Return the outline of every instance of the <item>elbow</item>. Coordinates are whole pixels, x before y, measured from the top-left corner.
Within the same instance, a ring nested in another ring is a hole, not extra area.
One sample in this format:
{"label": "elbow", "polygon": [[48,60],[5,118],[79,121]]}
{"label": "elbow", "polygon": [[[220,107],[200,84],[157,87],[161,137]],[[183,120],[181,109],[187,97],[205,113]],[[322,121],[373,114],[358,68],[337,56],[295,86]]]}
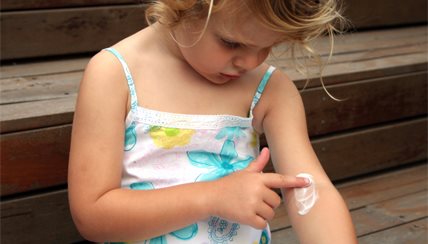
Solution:
{"label": "elbow", "polygon": [[101,242],[105,241],[105,237],[103,228],[106,227],[99,223],[106,222],[99,218],[98,219],[96,212],[88,206],[79,206],[79,208],[74,207],[72,204],[70,206],[71,214],[74,224],[77,230],[81,236],[86,240],[94,242]]}

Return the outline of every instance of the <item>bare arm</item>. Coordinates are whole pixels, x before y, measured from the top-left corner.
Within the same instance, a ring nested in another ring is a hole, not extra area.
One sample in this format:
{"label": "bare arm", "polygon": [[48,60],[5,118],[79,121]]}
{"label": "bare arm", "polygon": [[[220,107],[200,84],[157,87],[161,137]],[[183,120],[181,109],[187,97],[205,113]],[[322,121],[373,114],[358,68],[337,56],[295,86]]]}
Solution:
{"label": "bare arm", "polygon": [[311,146],[306,127],[305,113],[300,95],[293,83],[283,74],[277,71],[272,78],[273,79],[268,88],[269,98],[263,102],[266,111],[262,126],[272,153],[272,159],[277,173],[288,175],[296,175],[300,173],[308,173],[313,175],[319,194],[319,198],[314,207],[305,215],[298,215],[293,192],[283,190],[288,211],[293,227],[298,236],[301,243],[356,243],[354,230],[348,209],[342,198],[329,179],[324,171]]}
{"label": "bare arm", "polygon": [[[303,180],[297,180],[293,177],[286,177],[276,174],[259,174],[259,163],[265,163],[268,157],[265,152],[250,168],[215,181],[189,184],[154,190],[130,190],[120,188],[122,169],[124,132],[124,123],[127,107],[128,91],[122,70],[116,59],[109,54],[102,52],[92,59],[82,80],[74,118],[69,166],[69,198],[72,215],[78,229],[85,238],[95,241],[125,241],[149,239],[181,228],[214,215],[263,229],[267,221],[273,217],[273,208],[279,205],[280,199],[270,188],[301,186],[305,184]],[[227,199],[229,204],[221,204]]]}

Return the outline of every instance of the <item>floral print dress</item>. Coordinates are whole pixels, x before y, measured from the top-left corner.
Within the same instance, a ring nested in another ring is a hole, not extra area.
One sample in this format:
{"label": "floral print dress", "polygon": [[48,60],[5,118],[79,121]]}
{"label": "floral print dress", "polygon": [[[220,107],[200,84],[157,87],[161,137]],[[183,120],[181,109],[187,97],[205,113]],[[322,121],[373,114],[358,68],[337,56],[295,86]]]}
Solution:
{"label": "floral print dress", "polygon": [[[250,117],[244,117],[229,115],[198,115],[180,114],[157,111],[145,108],[138,105],[134,83],[127,65],[121,55],[113,47],[106,50],[117,56],[123,67],[130,91],[131,103],[131,109],[126,119],[122,183],[122,187],[137,190],[152,190],[187,183],[215,180],[247,167],[257,156],[259,152],[259,143],[258,136],[252,126],[252,110],[256,105],[275,67],[269,67],[261,82],[255,95],[250,110]],[[213,244],[242,243],[249,244],[270,243],[270,229],[260,230],[241,224],[228,221],[215,216],[207,219],[182,228],[162,236],[133,243],[158,244],[181,244],[188,243]]]}

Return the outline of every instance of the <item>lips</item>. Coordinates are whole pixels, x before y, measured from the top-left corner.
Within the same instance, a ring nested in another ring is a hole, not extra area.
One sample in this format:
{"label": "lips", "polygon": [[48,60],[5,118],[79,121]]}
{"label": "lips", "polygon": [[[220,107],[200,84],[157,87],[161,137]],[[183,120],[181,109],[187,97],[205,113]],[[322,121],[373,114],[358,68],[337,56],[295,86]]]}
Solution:
{"label": "lips", "polygon": [[222,76],[226,78],[232,79],[236,79],[240,78],[240,75],[230,74],[220,73],[221,75]]}

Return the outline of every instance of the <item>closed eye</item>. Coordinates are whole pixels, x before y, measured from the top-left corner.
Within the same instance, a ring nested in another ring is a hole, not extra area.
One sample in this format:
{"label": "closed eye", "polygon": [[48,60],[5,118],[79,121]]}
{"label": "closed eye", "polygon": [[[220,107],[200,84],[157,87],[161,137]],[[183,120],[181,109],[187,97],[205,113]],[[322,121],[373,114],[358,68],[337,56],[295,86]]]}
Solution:
{"label": "closed eye", "polygon": [[222,44],[228,48],[234,49],[238,48],[242,46],[242,44],[235,42],[227,40],[223,38],[221,38],[221,42],[224,43]]}

